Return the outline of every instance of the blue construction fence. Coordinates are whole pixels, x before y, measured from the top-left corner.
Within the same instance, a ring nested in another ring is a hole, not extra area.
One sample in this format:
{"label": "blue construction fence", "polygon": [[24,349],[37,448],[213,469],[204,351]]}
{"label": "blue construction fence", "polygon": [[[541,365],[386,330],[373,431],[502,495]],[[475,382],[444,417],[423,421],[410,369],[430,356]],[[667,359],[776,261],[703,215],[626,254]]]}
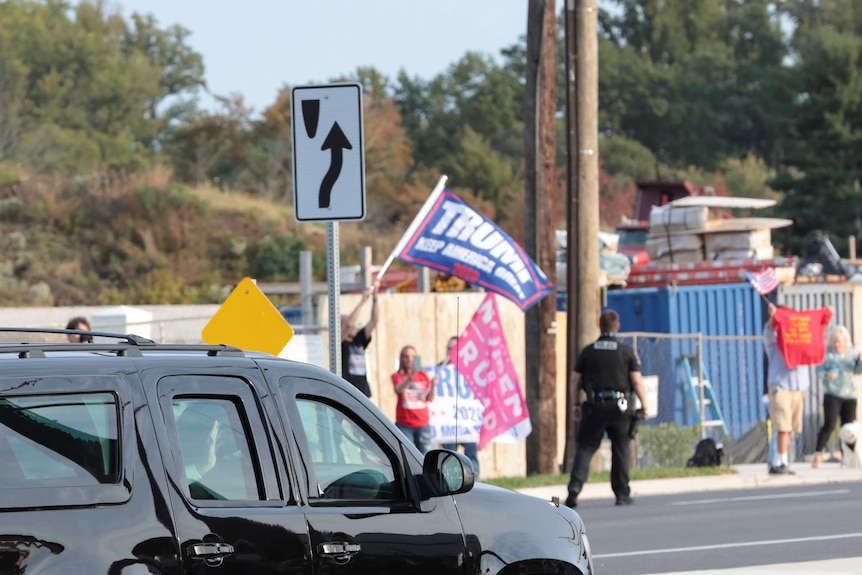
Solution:
{"label": "blue construction fence", "polygon": [[699,425],[701,418],[701,392],[696,383],[701,379],[707,383],[703,396],[707,401],[703,410],[704,421],[713,422],[712,429],[706,429],[717,438],[735,439],[744,435],[754,426],[766,418],[766,409],[762,401],[764,386],[764,361],[761,339],[757,336],[704,336],[700,334],[665,334],[637,332],[620,334],[622,340],[633,346],[641,359],[642,373],[645,377],[654,376],[658,377],[657,404],[654,416],[646,425],[674,422],[683,427]]}

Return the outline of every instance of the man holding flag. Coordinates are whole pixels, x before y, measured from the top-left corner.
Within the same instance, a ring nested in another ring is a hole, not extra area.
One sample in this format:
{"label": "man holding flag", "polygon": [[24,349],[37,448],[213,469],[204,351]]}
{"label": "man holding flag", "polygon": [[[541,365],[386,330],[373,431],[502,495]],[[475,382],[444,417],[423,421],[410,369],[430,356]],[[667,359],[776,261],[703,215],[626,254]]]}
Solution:
{"label": "man holding flag", "polygon": [[792,432],[801,433],[803,424],[804,394],[810,386],[810,366],[821,363],[825,354],[825,329],[834,314],[830,307],[797,312],[785,306],[776,306],[770,303],[768,308],[769,318],[763,330],[763,343],[767,358],[767,377],[769,414],[776,431],[775,450],[769,463],[769,474],[793,474],[789,467],[788,451]]}
{"label": "man holding flag", "polygon": [[768,320],[763,329],[763,344],[766,357],[765,398],[768,407],[769,427],[774,427],[774,442],[770,439],[770,453],[767,470],[771,474],[794,474],[789,465],[789,450],[791,433],[801,434],[803,427],[804,395],[810,386],[810,366],[822,363],[825,355],[826,342],[825,331],[833,316],[833,309],[829,307],[796,311],[784,305],[776,306],[765,297],[778,288],[779,282],[773,268],[768,268],[757,273],[743,270],[742,274],[768,304]]}

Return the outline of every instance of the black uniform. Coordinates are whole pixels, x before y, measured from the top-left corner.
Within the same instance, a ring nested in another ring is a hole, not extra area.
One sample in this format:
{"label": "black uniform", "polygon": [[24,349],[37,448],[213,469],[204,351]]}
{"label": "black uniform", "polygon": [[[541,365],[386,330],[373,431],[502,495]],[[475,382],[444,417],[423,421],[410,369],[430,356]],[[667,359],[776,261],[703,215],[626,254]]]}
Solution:
{"label": "black uniform", "polygon": [[639,359],[631,347],[618,341],[613,333],[602,333],[598,340],[584,349],[577,359],[575,371],[581,375],[580,386],[586,393],[586,399],[582,406],[582,415],[577,436],[577,449],[568,487],[569,501],[574,502],[588,477],[590,461],[600,444],[606,431],[612,444],[611,485],[619,504],[629,501],[630,427],[633,415],[632,396],[633,389],[630,372],[640,371]]}

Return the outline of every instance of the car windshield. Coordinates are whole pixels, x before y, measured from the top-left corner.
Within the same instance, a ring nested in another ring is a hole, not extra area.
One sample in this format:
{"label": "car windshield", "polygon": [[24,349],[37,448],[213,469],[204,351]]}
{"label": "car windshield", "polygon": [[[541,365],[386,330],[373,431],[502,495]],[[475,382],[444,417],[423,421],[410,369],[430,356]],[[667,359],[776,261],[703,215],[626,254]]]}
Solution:
{"label": "car windshield", "polygon": [[619,246],[642,246],[646,244],[648,230],[617,230],[616,232],[619,236]]}

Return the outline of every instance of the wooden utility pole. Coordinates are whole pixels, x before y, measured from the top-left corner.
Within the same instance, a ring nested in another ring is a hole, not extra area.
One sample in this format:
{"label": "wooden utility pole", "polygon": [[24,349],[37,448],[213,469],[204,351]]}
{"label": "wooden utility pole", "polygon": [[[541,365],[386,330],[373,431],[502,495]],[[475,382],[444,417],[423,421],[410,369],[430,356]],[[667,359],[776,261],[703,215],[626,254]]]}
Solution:
{"label": "wooden utility pole", "polygon": [[[555,69],[556,19],[555,0],[530,0],[528,7],[525,130],[526,141],[525,228],[526,249],[554,286],[556,283],[555,232],[549,223],[548,203],[556,187]],[[526,398],[531,418],[532,432],[527,439],[527,474],[552,473],[557,472],[556,363],[556,289],[527,311],[525,321],[526,357]]]}
{"label": "wooden utility pole", "polygon": [[[567,259],[567,377],[573,371],[578,352],[596,338],[599,309],[599,254],[598,235],[599,231],[598,140],[598,48],[596,0],[566,0],[565,29],[567,96],[567,156],[568,160]],[[572,415],[572,409],[574,390],[567,387],[566,438],[564,453],[564,470],[570,469],[575,449],[575,425]]]}

